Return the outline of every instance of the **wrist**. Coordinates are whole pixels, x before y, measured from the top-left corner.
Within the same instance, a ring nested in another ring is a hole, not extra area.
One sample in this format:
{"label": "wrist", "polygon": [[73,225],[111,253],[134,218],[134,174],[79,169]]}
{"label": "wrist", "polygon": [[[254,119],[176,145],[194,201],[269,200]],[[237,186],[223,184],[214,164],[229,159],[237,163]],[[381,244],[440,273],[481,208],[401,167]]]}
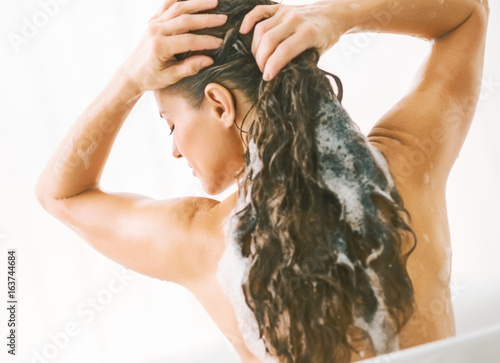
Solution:
{"label": "wrist", "polygon": [[338,33],[334,35],[338,38],[352,30],[355,25],[355,18],[358,12],[359,6],[350,0],[321,0],[315,3],[320,6],[322,11],[335,26],[337,32]]}
{"label": "wrist", "polygon": [[112,82],[116,85],[119,90],[120,94],[120,101],[125,104],[133,103],[142,96],[143,93],[145,92],[139,84],[132,78],[130,69],[125,62],[122,66],[120,66],[113,77]]}
{"label": "wrist", "polygon": [[393,25],[393,22],[398,20],[399,16],[403,9],[403,1],[374,0],[353,2],[352,0],[334,0],[330,2],[335,15],[341,22],[343,34],[376,31],[374,32],[390,31]]}
{"label": "wrist", "polygon": [[135,83],[130,78],[127,71],[121,66],[115,73],[106,86],[96,98],[93,102],[90,107],[104,108],[110,120],[118,120],[123,121],[139,99],[143,93]]}

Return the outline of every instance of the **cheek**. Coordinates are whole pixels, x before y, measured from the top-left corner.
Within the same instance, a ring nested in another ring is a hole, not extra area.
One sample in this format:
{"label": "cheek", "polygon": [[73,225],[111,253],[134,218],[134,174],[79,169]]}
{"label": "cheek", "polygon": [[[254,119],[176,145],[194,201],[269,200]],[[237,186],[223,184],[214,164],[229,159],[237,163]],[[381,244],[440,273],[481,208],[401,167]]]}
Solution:
{"label": "cheek", "polygon": [[236,128],[229,130],[219,127],[208,120],[202,120],[191,123],[182,129],[182,133],[177,134],[179,141],[182,145],[178,144],[179,149],[188,159],[196,170],[198,178],[204,182],[206,186],[216,188],[225,186],[233,182],[237,171],[244,165],[243,148],[239,134]]}
{"label": "cheek", "polygon": [[193,167],[200,173],[204,174],[213,167],[214,151],[214,147],[219,141],[213,131],[200,122],[196,123],[193,122],[182,128],[176,136],[176,143],[183,156],[186,157]]}

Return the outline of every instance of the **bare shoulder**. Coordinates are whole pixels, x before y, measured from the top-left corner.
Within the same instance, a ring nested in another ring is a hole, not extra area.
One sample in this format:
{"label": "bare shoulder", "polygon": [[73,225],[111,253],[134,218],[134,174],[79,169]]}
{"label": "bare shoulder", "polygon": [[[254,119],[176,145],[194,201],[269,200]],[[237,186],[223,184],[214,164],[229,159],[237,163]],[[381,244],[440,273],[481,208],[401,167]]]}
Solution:
{"label": "bare shoulder", "polygon": [[210,198],[194,197],[175,198],[156,200],[145,196],[129,193],[111,193],[95,188],[78,195],[65,199],[44,201],[43,206],[47,211],[72,229],[93,248],[106,257],[136,272],[165,281],[174,282],[187,287],[208,274],[215,274],[218,261],[224,249],[223,222],[231,210],[231,197],[222,202]]}
{"label": "bare shoulder", "polygon": [[[370,143],[383,153],[386,159],[397,190],[403,201],[404,206],[410,215],[410,225],[417,235],[418,251],[421,247],[430,248],[430,244],[439,244],[445,246],[449,245],[449,231],[446,207],[446,184],[448,174],[439,171],[431,172],[436,167],[429,161],[426,169],[405,169],[405,165],[409,163],[415,150],[408,147],[396,139],[369,136],[368,139]],[[403,168],[405,173],[400,172]]]}
{"label": "bare shoulder", "polygon": [[402,189],[409,184],[414,188],[426,187],[421,184],[428,184],[436,190],[443,191],[449,174],[466,138],[473,120],[478,100],[484,59],[485,41],[488,13],[487,2],[476,6],[468,18],[458,27],[432,42],[430,54],[415,77],[414,87],[377,122],[369,133],[368,139],[383,151],[392,163],[392,174],[402,182]]}
{"label": "bare shoulder", "polygon": [[[185,246],[173,257],[183,261],[184,276],[179,276],[178,282],[190,290],[195,289],[199,284],[204,282],[207,276],[215,276],[219,261],[225,248],[225,238],[224,231],[227,220],[235,206],[236,198],[236,192],[220,202],[211,198],[197,197],[189,197],[180,199],[179,203],[176,207],[177,212],[167,207],[165,211],[165,215],[163,220],[176,218],[182,227],[178,243]],[[171,233],[167,229],[171,227],[170,223],[163,223],[163,235],[167,236]],[[176,214],[180,214],[177,218]]]}
{"label": "bare shoulder", "polygon": [[[416,248],[410,256],[407,263],[407,270],[414,287],[416,307],[414,315],[403,329],[404,337],[400,342],[402,348],[409,347],[454,335],[454,323],[452,315],[452,306],[449,293],[451,258],[451,242],[445,197],[446,181],[447,173],[428,173],[415,169],[413,173],[401,175],[397,170],[402,163],[406,163],[409,152],[407,147],[402,143],[386,138],[369,138],[371,144],[383,152],[386,158],[397,189],[410,216],[409,223],[417,238]],[[408,243],[414,243],[408,236]]]}
{"label": "bare shoulder", "polygon": [[218,264],[226,245],[224,232],[227,221],[233,210],[236,203],[237,192],[220,202],[209,198],[198,198],[194,199],[197,205],[192,212],[192,217],[189,218],[189,226],[185,226],[188,233],[185,237],[185,242],[187,246],[187,252],[184,254],[187,264],[192,266],[191,269],[197,271],[190,278],[183,281],[182,285],[194,292],[200,285],[205,283],[207,276],[210,280],[216,275]]}
{"label": "bare shoulder", "polygon": [[424,275],[429,279],[426,283],[431,284],[431,281],[435,281],[440,269],[446,261],[447,253],[451,243],[446,203],[446,185],[447,173],[423,173],[417,170],[409,175],[402,175],[398,172],[398,168],[408,156],[408,149],[400,143],[389,139],[384,140],[378,139],[370,140],[371,144],[379,149],[386,158],[398,192],[402,198],[404,207],[409,213],[409,223],[416,235],[417,241],[416,248],[408,261],[408,268],[410,275],[417,276],[421,282],[425,280]]}

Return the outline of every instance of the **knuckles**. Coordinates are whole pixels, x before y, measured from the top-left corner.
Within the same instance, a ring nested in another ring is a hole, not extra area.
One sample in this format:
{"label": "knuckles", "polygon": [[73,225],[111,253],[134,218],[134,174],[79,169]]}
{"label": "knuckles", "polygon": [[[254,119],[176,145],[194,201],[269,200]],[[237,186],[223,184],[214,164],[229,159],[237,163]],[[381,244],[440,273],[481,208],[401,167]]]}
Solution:
{"label": "knuckles", "polygon": [[263,35],[265,31],[265,27],[263,22],[260,22],[256,24],[254,30],[254,38],[261,38]]}
{"label": "knuckles", "polygon": [[162,52],[162,45],[159,39],[157,38],[155,39],[153,39],[151,43],[151,52],[155,55],[161,54]]}
{"label": "knuckles", "polygon": [[301,30],[306,38],[309,39],[316,39],[319,35],[319,30],[316,25],[313,24],[309,22],[302,23]]}
{"label": "knuckles", "polygon": [[171,5],[169,9],[167,10],[171,16],[171,17],[175,17],[181,13],[181,10],[184,4],[181,2],[176,2],[172,5]]}
{"label": "knuckles", "polygon": [[193,75],[197,73],[198,69],[197,65],[193,62],[187,62],[185,66],[185,71],[187,75]]}
{"label": "knuckles", "polygon": [[288,22],[289,23],[296,24],[304,21],[304,17],[299,12],[294,10],[290,10],[286,15],[284,20]]}
{"label": "knuckles", "polygon": [[160,26],[158,22],[154,21],[153,21],[148,24],[147,29],[146,31],[149,36],[153,38],[159,33]]}

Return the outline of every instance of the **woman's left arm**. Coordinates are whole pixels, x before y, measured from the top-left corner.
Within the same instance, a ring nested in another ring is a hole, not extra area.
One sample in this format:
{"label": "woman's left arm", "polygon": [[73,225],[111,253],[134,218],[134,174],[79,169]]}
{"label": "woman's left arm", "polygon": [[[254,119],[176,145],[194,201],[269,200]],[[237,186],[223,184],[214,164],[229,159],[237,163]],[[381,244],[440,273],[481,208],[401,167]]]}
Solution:
{"label": "woman's left arm", "polygon": [[362,32],[378,32],[404,34],[420,37],[429,40],[435,39],[451,31],[461,24],[471,13],[480,0],[356,0],[321,0],[308,5],[259,5],[246,15],[239,31],[244,34],[249,33],[255,26],[252,44],[252,51],[266,81],[274,78],[285,65],[306,49],[317,48],[321,54],[333,46],[343,34]]}

